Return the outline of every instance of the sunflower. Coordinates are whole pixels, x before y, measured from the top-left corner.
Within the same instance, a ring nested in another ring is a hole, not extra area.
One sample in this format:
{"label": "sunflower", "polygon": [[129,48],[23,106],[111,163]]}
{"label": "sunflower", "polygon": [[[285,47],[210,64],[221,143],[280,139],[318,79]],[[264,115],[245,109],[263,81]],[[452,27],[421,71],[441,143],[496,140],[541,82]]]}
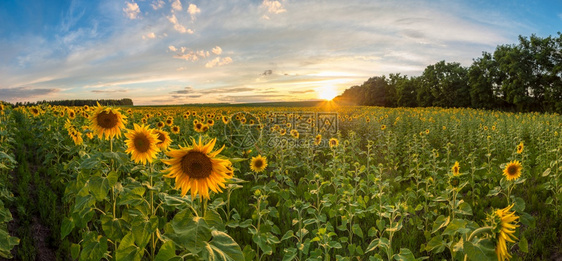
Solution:
{"label": "sunflower", "polygon": [[318,146],[321,142],[322,140],[322,136],[323,135],[319,134],[315,137],[314,144]]}
{"label": "sunflower", "polygon": [[90,127],[99,138],[103,140],[104,134],[106,139],[110,139],[116,136],[119,137],[121,136],[121,130],[125,128],[126,116],[122,115],[119,111],[120,110],[108,107],[103,107],[98,104],[93,113],[89,118],[90,122]]}
{"label": "sunflower", "polygon": [[290,132],[291,136],[296,139],[297,139],[299,138],[299,134],[298,130],[294,129],[293,128]]}
{"label": "sunflower", "polygon": [[167,149],[170,145],[172,141],[170,137],[168,132],[161,130],[153,129],[152,132],[156,134],[158,139],[157,144],[156,142],[157,147],[161,150],[163,150]]}
{"label": "sunflower", "polygon": [[517,221],[519,217],[515,215],[515,212],[509,210],[515,205],[513,204],[503,209],[498,209],[492,214],[491,219],[493,224],[492,226],[497,239],[495,251],[497,255],[498,260],[503,261],[503,260],[511,258],[507,248],[507,242],[515,243],[516,237],[514,234],[516,228],[520,225],[517,225]]}
{"label": "sunflower", "polygon": [[83,142],[82,133],[81,133],[75,129],[70,131],[69,130],[69,134],[73,140],[74,144],[77,145],[81,145]]}
{"label": "sunflower", "polygon": [[84,126],[82,127],[85,133],[88,138],[88,139],[92,139],[94,138],[93,133],[88,127],[89,126]]}
{"label": "sunflower", "polygon": [[222,120],[224,124],[228,124],[230,121],[230,119],[228,117],[224,116],[223,115]]}
{"label": "sunflower", "polygon": [[145,125],[140,126],[134,123],[134,130],[130,130],[124,135],[128,138],[125,142],[128,147],[125,152],[130,153],[134,162],[139,163],[146,164],[146,162],[152,163],[153,159],[156,158],[156,155],[159,150],[157,146],[158,140],[158,135],[151,130]]}
{"label": "sunflower", "polygon": [[515,180],[521,176],[521,174],[522,166],[520,162],[516,160],[515,160],[508,163],[503,171],[503,175],[507,177],[505,178],[510,181],[513,180]]}
{"label": "sunflower", "polygon": [[75,145],[79,145],[83,143],[82,133],[78,131],[78,129],[73,125],[72,124],[68,118],[64,126],[72,139]]}
{"label": "sunflower", "polygon": [[177,134],[181,133],[180,132],[180,127],[175,125],[174,127],[173,125],[171,129],[172,133]]}
{"label": "sunflower", "polygon": [[459,163],[457,160],[454,165],[451,169],[453,173],[454,176],[458,176],[460,172],[460,168]]}
{"label": "sunflower", "polygon": [[331,138],[329,141],[329,144],[330,148],[333,148],[338,146],[339,144],[339,140],[335,138]]}
{"label": "sunflower", "polygon": [[163,121],[159,121],[157,124],[157,128],[161,129],[162,128],[166,125],[165,124]]}
{"label": "sunflower", "polygon": [[214,120],[212,119],[208,119],[207,122],[208,127],[209,126],[213,126],[214,124]]}
{"label": "sunflower", "polygon": [[165,120],[165,124],[169,126],[172,126],[174,121],[172,117],[170,116]]}
{"label": "sunflower", "polygon": [[204,125],[205,124],[203,124],[199,122],[195,124],[194,125],[194,129],[195,131],[200,133],[204,131],[202,130]]}
{"label": "sunflower", "polygon": [[161,161],[170,166],[163,171],[167,173],[164,177],[171,178],[175,178],[175,185],[176,189],[181,188],[181,195],[185,196],[190,189],[192,200],[198,193],[202,198],[209,199],[209,189],[215,193],[222,192],[221,188],[225,188],[224,183],[233,176],[233,171],[231,167],[231,162],[227,159],[222,159],[215,157],[224,149],[224,145],[221,149],[212,152],[214,146],[216,142],[216,138],[212,140],[207,144],[203,145],[200,138],[198,143],[192,138],[192,147],[182,147],[178,150],[173,150],[166,153],[171,159]]}
{"label": "sunflower", "polygon": [[386,129],[386,125],[382,124],[384,125],[381,125],[381,130],[385,130]]}
{"label": "sunflower", "polygon": [[250,169],[255,172],[260,172],[264,170],[268,166],[266,157],[263,157],[260,155],[257,156],[252,158],[250,165]]}
{"label": "sunflower", "polygon": [[40,110],[38,108],[34,107],[33,107],[31,108],[30,109],[30,113],[35,117],[39,116],[40,114]]}
{"label": "sunflower", "polygon": [[68,112],[68,117],[71,119],[75,119],[76,115],[75,111],[71,109],[69,109]]}
{"label": "sunflower", "polygon": [[521,143],[517,146],[517,154],[521,154],[523,151],[524,147],[523,142],[519,142]]}

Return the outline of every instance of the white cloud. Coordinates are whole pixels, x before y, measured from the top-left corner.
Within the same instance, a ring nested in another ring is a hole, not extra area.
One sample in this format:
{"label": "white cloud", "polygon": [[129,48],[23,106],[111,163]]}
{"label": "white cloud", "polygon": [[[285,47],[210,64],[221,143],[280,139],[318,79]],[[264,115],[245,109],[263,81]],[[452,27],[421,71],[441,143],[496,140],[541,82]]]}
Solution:
{"label": "white cloud", "polygon": [[187,11],[190,15],[192,20],[195,20],[195,15],[201,12],[201,10],[194,4],[189,4],[189,6],[187,10]]}
{"label": "white cloud", "polygon": [[222,52],[222,48],[218,46],[216,46],[216,47],[212,49],[212,53],[217,54],[215,55],[220,55]]}
{"label": "white cloud", "polygon": [[162,0],[154,0],[151,5],[154,10],[157,10],[162,8],[165,4],[166,3]]}
{"label": "white cloud", "polygon": [[174,29],[179,32],[182,33],[187,33],[191,34],[194,32],[190,29],[188,29],[184,26],[180,24],[175,14],[171,14],[173,15],[167,17],[168,21],[174,25]]}
{"label": "white cloud", "polygon": [[142,39],[152,39],[156,38],[156,36],[154,32],[151,32],[147,34],[142,36]]}
{"label": "white cloud", "polygon": [[281,13],[286,12],[286,9],[282,6],[281,2],[277,1],[264,0],[261,5],[267,9],[269,13],[277,14]]}
{"label": "white cloud", "polygon": [[[222,53],[222,49],[217,46],[210,51],[206,50],[197,50],[195,51],[185,47],[180,47],[170,46],[167,48],[171,51],[177,53],[172,57],[174,58],[189,61],[195,62],[204,59],[209,58],[212,52],[213,54],[218,55]],[[221,59],[220,57],[216,57],[216,58],[206,63],[206,67],[210,68],[216,66],[225,65],[231,63],[232,59],[228,57]]]}
{"label": "white cloud", "polygon": [[177,11],[181,11],[182,9],[182,5],[180,1],[181,0],[171,0],[172,4],[172,9]]}
{"label": "white cloud", "polygon": [[216,58],[210,61],[205,64],[205,67],[210,68],[212,68],[216,66],[220,66],[229,64],[233,62],[233,60],[229,57],[222,58],[220,57],[216,57]]}
{"label": "white cloud", "polygon": [[127,17],[132,20],[137,19],[139,12],[140,14],[140,9],[137,3],[133,2],[129,3],[130,2],[125,2],[126,6],[123,10],[126,16]]}

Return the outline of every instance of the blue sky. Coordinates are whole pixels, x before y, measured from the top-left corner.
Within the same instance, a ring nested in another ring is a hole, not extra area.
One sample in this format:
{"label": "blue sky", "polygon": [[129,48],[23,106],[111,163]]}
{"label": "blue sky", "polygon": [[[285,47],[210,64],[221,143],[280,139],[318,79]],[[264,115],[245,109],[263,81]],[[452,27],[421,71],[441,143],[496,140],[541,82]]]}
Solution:
{"label": "blue sky", "polygon": [[444,60],[467,66],[484,51],[493,52],[497,45],[517,43],[519,35],[557,36],[557,31],[562,31],[562,0],[539,1],[467,1],[331,0],[265,0],[207,1],[165,0],[80,0],[70,1],[48,0],[1,0],[0,5],[0,99],[11,102],[65,99],[89,99],[132,98],[136,105],[223,102],[235,103],[317,99],[331,96],[351,86],[361,84],[370,77],[398,73],[413,76],[420,75],[426,66]]}

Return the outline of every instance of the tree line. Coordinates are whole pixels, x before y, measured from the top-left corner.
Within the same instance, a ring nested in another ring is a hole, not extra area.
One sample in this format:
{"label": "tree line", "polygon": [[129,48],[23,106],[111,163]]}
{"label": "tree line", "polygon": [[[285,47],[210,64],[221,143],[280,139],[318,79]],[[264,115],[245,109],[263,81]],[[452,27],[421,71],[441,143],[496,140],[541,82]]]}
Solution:
{"label": "tree line", "polygon": [[416,77],[409,77],[400,73],[378,76],[370,78],[361,85],[350,87],[341,95],[337,97],[336,101],[349,102],[357,105],[395,107],[467,107],[483,109],[495,109],[513,111],[521,111],[562,112],[562,34],[558,31],[558,37],[551,37],[541,38],[535,35],[528,37],[519,36],[519,44],[498,45],[493,53],[483,52],[481,57],[474,59],[472,65],[464,68],[460,63],[440,61],[435,64],[427,66],[421,75]]}
{"label": "tree line", "polygon": [[133,101],[129,98],[125,98],[121,99],[100,99],[102,100],[91,99],[81,100],[83,99],[75,100],[58,100],[48,101],[44,100],[35,102],[16,102],[13,107],[26,106],[33,106],[47,104],[53,105],[68,106],[82,106],[86,105],[91,106],[96,106],[98,102],[100,105],[107,106],[133,106]]}

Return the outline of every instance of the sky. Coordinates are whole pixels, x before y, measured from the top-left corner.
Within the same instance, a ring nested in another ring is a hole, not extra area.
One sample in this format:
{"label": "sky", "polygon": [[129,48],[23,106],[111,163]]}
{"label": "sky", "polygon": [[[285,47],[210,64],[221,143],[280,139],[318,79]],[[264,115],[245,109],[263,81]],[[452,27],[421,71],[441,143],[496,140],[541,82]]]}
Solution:
{"label": "sky", "polygon": [[557,37],[557,32],[562,30],[562,0],[535,1],[531,0],[417,0],[234,0],[230,1],[214,0],[98,0],[0,0],[0,100],[11,102],[70,99],[112,99],[131,98],[135,105],[268,102],[328,99],[355,85],[360,85],[370,77],[399,73],[410,76],[419,76],[427,66],[443,60],[468,66],[485,51],[493,52],[498,45],[518,43],[518,36]]}

